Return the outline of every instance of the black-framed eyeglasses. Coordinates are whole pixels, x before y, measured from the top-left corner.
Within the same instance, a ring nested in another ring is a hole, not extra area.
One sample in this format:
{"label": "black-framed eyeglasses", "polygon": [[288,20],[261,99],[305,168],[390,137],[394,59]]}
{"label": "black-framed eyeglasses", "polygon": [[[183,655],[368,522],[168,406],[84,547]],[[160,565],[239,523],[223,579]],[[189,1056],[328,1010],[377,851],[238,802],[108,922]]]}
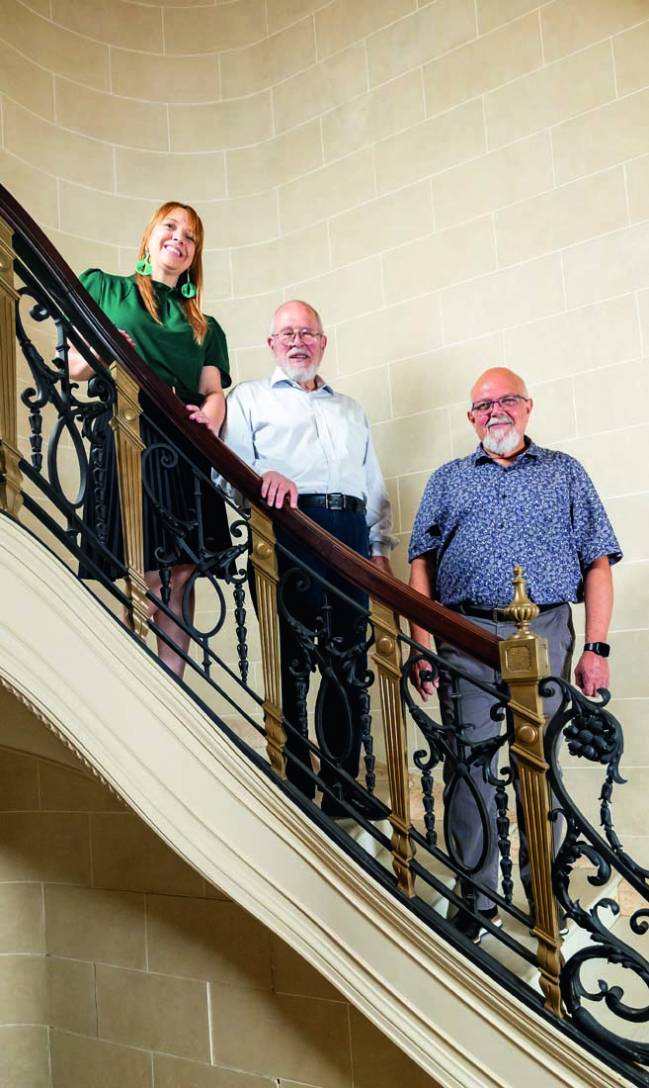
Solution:
{"label": "black-framed eyeglasses", "polygon": [[294,339],[298,338],[305,343],[311,343],[324,335],[322,332],[308,328],[298,328],[300,329],[285,328],[276,333],[271,334],[273,339],[277,339],[281,344],[286,345],[290,344]]}
{"label": "black-framed eyeglasses", "polygon": [[487,414],[496,406],[504,408],[506,410],[515,410],[521,401],[529,401],[528,397],[521,395],[509,394],[495,399],[487,399],[475,402],[471,406],[471,411],[480,414]]}

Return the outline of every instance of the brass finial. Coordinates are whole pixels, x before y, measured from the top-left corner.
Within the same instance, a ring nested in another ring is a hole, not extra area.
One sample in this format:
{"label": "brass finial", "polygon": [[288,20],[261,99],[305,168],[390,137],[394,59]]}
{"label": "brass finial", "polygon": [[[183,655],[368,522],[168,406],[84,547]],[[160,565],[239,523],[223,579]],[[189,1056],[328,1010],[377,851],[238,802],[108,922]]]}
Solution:
{"label": "brass finial", "polygon": [[513,581],[514,591],[511,602],[503,611],[505,618],[510,621],[515,623],[518,629],[517,635],[522,638],[530,633],[529,623],[539,615],[539,607],[528,598],[526,578],[522,566],[515,564]]}

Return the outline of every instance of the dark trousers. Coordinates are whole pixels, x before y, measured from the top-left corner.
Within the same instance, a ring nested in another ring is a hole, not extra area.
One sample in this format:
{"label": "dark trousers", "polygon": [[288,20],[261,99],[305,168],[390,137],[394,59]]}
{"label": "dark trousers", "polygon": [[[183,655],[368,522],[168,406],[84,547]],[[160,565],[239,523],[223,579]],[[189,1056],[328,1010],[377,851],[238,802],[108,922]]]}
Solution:
{"label": "dark trousers", "polygon": [[[315,797],[315,782],[301,766],[311,767],[311,757],[306,740],[308,732],[306,703],[313,667],[320,673],[315,713],[316,741],[325,759],[321,760],[320,776],[329,785],[337,785],[337,766],[354,778],[358,775],[364,716],[369,715],[369,696],[364,682],[368,658],[363,648],[367,635],[367,623],[363,613],[368,607],[368,596],[336,572],[316,553],[292,537],[278,530],[277,543],[292,553],[308,570],[301,568],[278,548],[278,560],[280,580],[278,605],[280,634],[282,703],[285,720],[294,728],[287,731],[287,778],[309,797]],[[309,507],[304,512],[321,527],[365,558],[369,557],[368,530],[364,513]],[[321,585],[317,577],[324,579],[354,603],[350,603]],[[305,630],[303,639],[283,612]]]}
{"label": "dark trousers", "polygon": [[[454,855],[471,870],[481,858],[484,842],[483,826],[471,787],[466,782],[459,780],[452,791],[452,799],[448,822]],[[569,679],[574,645],[574,634],[570,606],[564,604],[540,614],[530,625],[535,633],[548,640],[551,674]],[[466,739],[476,743],[498,735],[503,726],[489,716],[494,703],[490,696],[467,680],[459,678],[457,682],[464,724],[473,727],[467,730]],[[485,781],[481,767],[473,767],[471,773],[473,787],[481,797],[486,810],[489,829],[488,846],[482,866],[472,876],[489,888],[497,889],[499,877],[499,854],[496,827],[495,787]],[[487,666],[469,657],[449,644],[440,641],[437,645],[438,654],[449,664],[461,668],[473,678],[492,684],[500,680],[499,674]],[[522,820],[522,813],[518,805],[521,879],[529,899],[530,879],[526,832]],[[500,638],[510,638],[516,629],[513,623],[495,623],[484,617],[471,617],[471,621]],[[441,683],[439,695],[443,722],[450,724],[456,711],[448,684]],[[544,712],[550,716],[559,707],[560,695],[559,691],[544,700]],[[449,789],[455,768],[452,761],[446,760],[444,767],[445,785]],[[484,910],[493,906],[493,901],[483,894],[478,894],[475,903],[477,909]],[[555,845],[560,832],[559,826],[555,824]],[[497,766],[493,765],[492,772],[497,774]]]}

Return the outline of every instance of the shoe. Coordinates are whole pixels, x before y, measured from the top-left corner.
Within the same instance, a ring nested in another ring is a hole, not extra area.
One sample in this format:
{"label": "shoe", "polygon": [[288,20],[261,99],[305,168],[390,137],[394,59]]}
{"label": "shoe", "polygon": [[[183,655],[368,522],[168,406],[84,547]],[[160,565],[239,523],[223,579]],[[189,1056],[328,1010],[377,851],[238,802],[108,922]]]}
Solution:
{"label": "shoe", "polygon": [[[481,922],[479,918],[475,918],[464,909],[460,909],[453,919],[452,924],[454,928],[469,940],[476,944],[480,943],[484,935],[490,932]],[[499,915],[497,906],[488,909],[476,912],[478,916],[490,922],[493,926],[502,927],[502,919]]]}
{"label": "shoe", "polygon": [[371,795],[359,795],[345,799],[351,812],[336,798],[326,793],[322,798],[321,811],[333,819],[353,819],[355,814],[360,815],[369,821],[378,821],[387,818],[390,812],[387,806]]}

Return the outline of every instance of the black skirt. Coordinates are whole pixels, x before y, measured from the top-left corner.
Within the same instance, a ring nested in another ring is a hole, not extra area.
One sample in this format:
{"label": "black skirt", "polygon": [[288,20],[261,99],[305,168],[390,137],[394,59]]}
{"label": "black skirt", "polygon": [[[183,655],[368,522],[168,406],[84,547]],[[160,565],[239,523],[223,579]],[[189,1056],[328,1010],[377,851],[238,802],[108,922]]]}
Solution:
{"label": "black skirt", "polygon": [[[157,570],[164,566],[196,564],[210,574],[219,574],[219,564],[209,560],[232,545],[224,501],[210,483],[211,468],[208,462],[189,441],[184,438],[145,394],[141,394],[140,435],[145,448],[142,453],[142,495],[144,571]],[[84,523],[103,544],[108,554],[87,535],[82,533],[79,577],[87,579],[103,576],[112,582],[123,575],[124,552],[115,442],[110,422],[111,412],[99,416],[93,424],[83,516]],[[203,403],[200,395],[180,396],[184,403]]]}

